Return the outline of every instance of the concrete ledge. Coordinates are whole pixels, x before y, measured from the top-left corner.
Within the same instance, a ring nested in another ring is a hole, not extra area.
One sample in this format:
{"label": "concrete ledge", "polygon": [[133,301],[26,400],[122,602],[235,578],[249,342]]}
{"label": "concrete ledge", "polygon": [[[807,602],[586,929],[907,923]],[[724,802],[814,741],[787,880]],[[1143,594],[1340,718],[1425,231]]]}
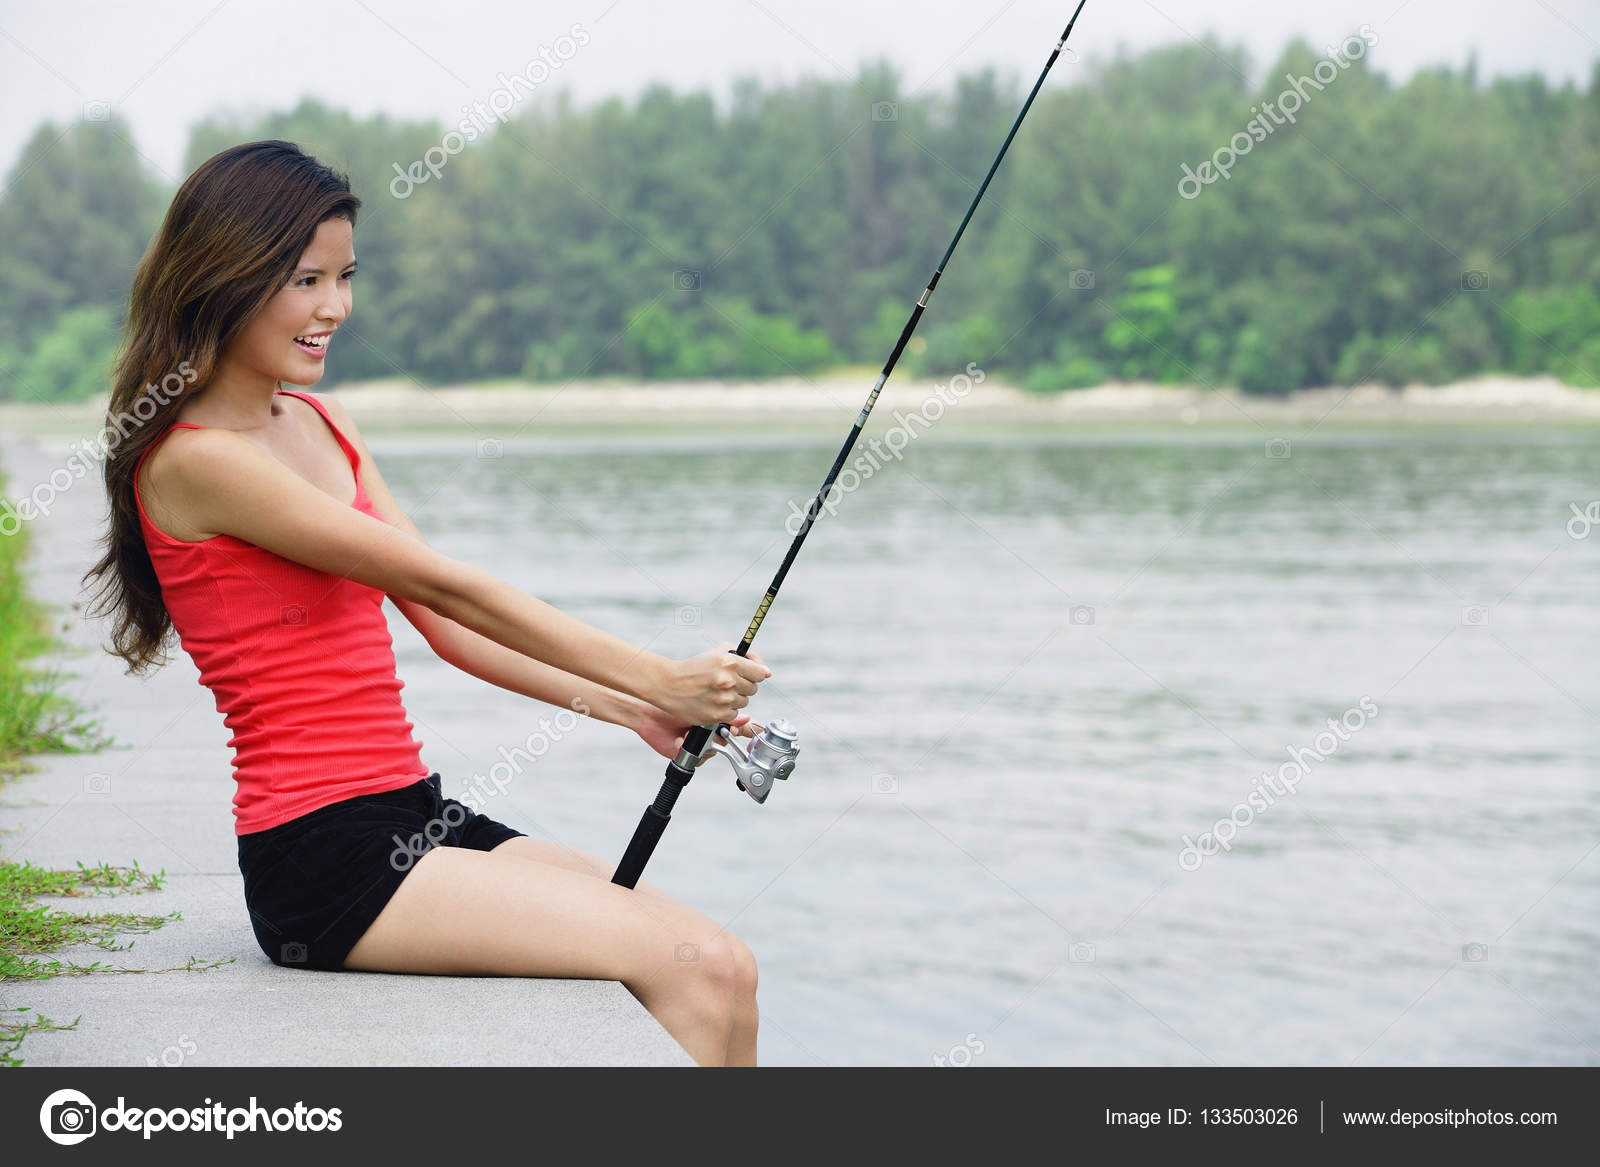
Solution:
{"label": "concrete ledge", "polygon": [[[125,675],[121,662],[98,649],[103,630],[74,615],[80,576],[92,562],[106,504],[97,478],[90,476],[54,496],[48,516],[33,521],[28,578],[32,594],[56,607],[66,651],[47,661],[67,674],[61,687],[89,709],[120,747],[97,754],[39,756],[39,770],[0,787],[0,856],[56,868],[103,862],[167,871],[165,886],[156,892],[45,901],[66,910],[182,916],[116,952],[88,944],[62,950],[56,958],[131,970],[0,985],[0,1004],[38,1011],[59,1024],[82,1016],[75,1031],[29,1033],[18,1052],[26,1066],[139,1065],[243,1066],[426,1065],[694,1065],[691,1058],[617,981],[440,977],[288,969],[273,964],[259,951],[248,923],[233,831],[228,731],[185,654],[146,680]],[[66,463],[38,445],[0,438],[0,457],[12,495],[26,493]],[[183,971],[191,962],[226,962],[206,971]]]}
{"label": "concrete ledge", "polygon": [[243,924],[242,882],[235,876],[177,875],[162,890],[133,896],[45,901],[66,910],[114,910],[159,915],[178,909],[184,916],[112,953],[89,944],[63,950],[58,957],[130,970],[182,970],[189,961],[236,960],[207,971],[138,971],[98,973],[4,986],[6,1004],[36,1010],[60,1024],[82,1015],[75,1031],[30,1033],[18,1052],[26,1066],[405,1066],[576,1066],[693,1065],[692,1061],[617,981],[440,977],[284,969],[264,958]]}

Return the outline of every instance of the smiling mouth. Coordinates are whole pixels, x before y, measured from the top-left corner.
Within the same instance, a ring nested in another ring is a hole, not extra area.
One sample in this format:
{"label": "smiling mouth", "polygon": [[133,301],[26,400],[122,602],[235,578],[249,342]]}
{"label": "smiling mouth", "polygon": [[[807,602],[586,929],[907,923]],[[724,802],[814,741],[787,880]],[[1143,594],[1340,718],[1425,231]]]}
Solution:
{"label": "smiling mouth", "polygon": [[294,342],[303,352],[319,357],[324,355],[330,337],[326,335],[314,338],[304,337],[294,337]]}

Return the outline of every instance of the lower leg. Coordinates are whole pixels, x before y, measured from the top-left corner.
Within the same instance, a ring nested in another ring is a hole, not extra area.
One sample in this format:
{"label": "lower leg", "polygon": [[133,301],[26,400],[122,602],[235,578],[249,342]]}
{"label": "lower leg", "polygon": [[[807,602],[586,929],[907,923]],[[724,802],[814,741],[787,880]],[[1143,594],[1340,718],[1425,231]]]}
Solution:
{"label": "lower leg", "polygon": [[759,1012],[755,1000],[753,996],[740,1003],[728,1043],[725,1066],[756,1067],[757,1035]]}
{"label": "lower leg", "polygon": [[639,987],[623,982],[624,986],[700,1067],[724,1066],[729,1063],[731,1029],[726,1013],[713,1005],[707,1009],[700,999],[682,994],[668,995],[652,991],[648,985]]}

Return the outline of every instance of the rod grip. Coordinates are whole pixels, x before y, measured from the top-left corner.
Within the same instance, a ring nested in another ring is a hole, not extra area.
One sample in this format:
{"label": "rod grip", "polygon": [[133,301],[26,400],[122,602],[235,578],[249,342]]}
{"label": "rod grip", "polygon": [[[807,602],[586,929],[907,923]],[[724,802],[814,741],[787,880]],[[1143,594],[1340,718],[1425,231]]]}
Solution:
{"label": "rod grip", "polygon": [[643,871],[670,819],[670,814],[664,814],[653,805],[645,810],[624,855],[613,876],[611,883],[634,889]]}

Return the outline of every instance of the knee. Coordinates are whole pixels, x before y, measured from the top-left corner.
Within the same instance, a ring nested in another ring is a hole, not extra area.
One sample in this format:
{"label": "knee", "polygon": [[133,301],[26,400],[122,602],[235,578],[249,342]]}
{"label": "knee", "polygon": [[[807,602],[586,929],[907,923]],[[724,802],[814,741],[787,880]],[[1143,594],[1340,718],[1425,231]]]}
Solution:
{"label": "knee", "polygon": [[725,932],[701,942],[698,951],[699,955],[697,963],[702,986],[719,996],[732,1000],[741,986],[743,972],[738,950],[743,947],[732,935]]}
{"label": "knee", "polygon": [[703,941],[697,946],[679,945],[680,961],[688,949],[694,953],[688,962],[689,981],[696,1011],[702,1014],[707,1022],[731,1026],[736,1013],[742,977],[741,966],[734,943],[725,934]]}
{"label": "knee", "polygon": [[755,994],[758,982],[758,970],[755,958],[748,946],[738,937],[731,933],[725,933],[729,940],[735,972],[735,992],[741,1000],[752,998]]}

